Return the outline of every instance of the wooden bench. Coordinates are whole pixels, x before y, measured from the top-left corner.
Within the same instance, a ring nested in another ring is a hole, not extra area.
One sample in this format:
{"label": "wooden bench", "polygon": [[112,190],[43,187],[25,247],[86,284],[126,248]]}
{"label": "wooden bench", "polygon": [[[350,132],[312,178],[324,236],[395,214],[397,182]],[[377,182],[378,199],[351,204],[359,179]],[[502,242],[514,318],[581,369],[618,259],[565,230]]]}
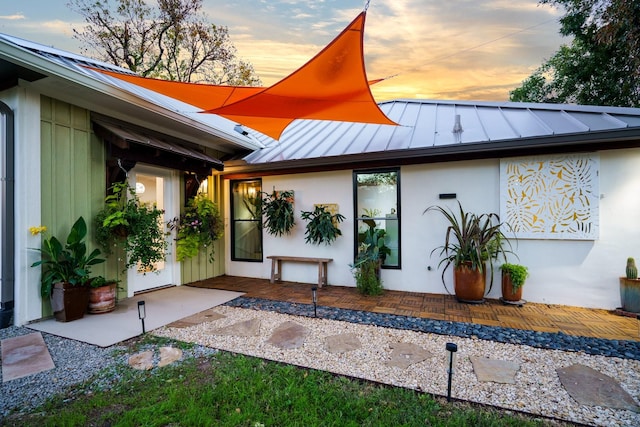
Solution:
{"label": "wooden bench", "polygon": [[301,257],[291,256],[267,256],[267,258],[272,260],[270,282],[273,283],[276,281],[282,281],[282,261],[298,262],[305,263],[317,263],[318,267],[318,286],[321,287],[327,284],[327,270],[328,264],[333,259],[329,258]]}

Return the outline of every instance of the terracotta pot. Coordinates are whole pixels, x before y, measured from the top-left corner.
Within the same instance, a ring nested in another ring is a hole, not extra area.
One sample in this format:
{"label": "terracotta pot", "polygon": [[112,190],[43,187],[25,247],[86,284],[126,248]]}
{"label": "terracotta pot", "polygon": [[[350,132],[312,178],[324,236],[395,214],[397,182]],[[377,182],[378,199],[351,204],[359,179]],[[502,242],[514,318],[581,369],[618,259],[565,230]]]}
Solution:
{"label": "terracotta pot", "polygon": [[67,322],[82,318],[87,309],[88,299],[88,288],[84,286],[74,286],[68,283],[56,283],[53,288],[51,298],[51,304],[54,316],[58,321]]}
{"label": "terracotta pot", "polygon": [[640,279],[628,279],[625,277],[620,277],[620,292],[622,307],[623,310],[628,312],[635,313],[640,313]]}
{"label": "terracotta pot", "polygon": [[468,264],[463,264],[454,268],[454,290],[456,297],[460,302],[471,303],[480,303],[484,302],[484,298],[486,282],[486,274],[478,268],[472,270],[470,263]]}
{"label": "terracotta pot", "polygon": [[116,308],[116,283],[111,283],[100,287],[89,289],[89,295],[88,312],[91,314],[99,314],[111,312]]}
{"label": "terracotta pot", "polygon": [[517,302],[521,301],[522,297],[522,291],[523,287],[521,285],[514,293],[511,277],[509,273],[502,272],[502,300],[510,302]]}

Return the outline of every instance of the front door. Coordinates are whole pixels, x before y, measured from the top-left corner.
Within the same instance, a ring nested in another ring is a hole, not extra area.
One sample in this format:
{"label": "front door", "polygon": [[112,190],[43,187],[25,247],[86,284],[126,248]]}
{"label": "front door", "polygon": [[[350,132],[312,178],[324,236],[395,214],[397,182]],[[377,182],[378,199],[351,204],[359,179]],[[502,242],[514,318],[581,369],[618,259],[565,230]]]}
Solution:
{"label": "front door", "polygon": [[[160,226],[166,231],[166,222],[179,214],[179,200],[178,175],[170,170],[143,165],[138,165],[129,172],[129,183],[136,189],[136,193],[143,203],[155,204],[159,209],[164,210],[164,215]],[[179,263],[175,262],[173,238],[167,236],[169,246],[166,260],[156,263],[156,271],[152,272],[146,271],[134,266],[128,270],[128,294],[131,298],[135,293],[166,286],[179,284]]]}

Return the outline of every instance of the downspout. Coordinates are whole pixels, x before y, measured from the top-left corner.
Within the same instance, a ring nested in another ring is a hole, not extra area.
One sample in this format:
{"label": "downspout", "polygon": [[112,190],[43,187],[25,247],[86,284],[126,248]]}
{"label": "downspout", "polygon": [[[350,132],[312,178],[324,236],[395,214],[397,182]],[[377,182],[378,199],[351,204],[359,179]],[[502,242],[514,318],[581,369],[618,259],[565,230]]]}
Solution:
{"label": "downspout", "polygon": [[0,131],[0,140],[5,148],[3,163],[0,167],[1,176],[0,181],[0,194],[4,202],[0,209],[0,253],[0,329],[13,325],[15,275],[14,258],[15,247],[14,226],[15,221],[14,208],[15,165],[14,152],[15,147],[14,114],[10,107],[0,101]]}

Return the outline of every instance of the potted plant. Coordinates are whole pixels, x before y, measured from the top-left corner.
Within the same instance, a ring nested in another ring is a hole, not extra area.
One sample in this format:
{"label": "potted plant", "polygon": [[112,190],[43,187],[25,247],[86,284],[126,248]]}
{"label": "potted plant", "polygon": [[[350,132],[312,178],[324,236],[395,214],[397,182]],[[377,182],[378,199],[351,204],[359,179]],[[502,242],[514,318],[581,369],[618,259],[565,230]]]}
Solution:
{"label": "potted plant", "polygon": [[155,263],[165,260],[167,245],[161,223],[163,212],[155,206],[150,206],[142,202],[131,187],[126,181],[113,184],[110,194],[106,196],[104,206],[96,216],[96,239],[107,255],[113,253],[114,245],[122,248],[126,254],[125,270],[136,265],[143,271],[152,271],[156,270]]}
{"label": "potted plant", "polygon": [[386,230],[375,227],[375,223],[372,219],[371,223],[367,222],[368,228],[363,232],[359,233],[359,246],[357,255],[354,264],[351,266],[356,280],[356,287],[362,294],[369,295],[379,295],[383,293],[383,288],[380,273],[381,266],[387,256],[391,254],[390,248],[386,246],[385,241]]}
{"label": "potted plant", "polygon": [[294,192],[290,190],[288,191],[273,191],[271,194],[265,193],[262,202],[262,213],[267,220],[263,224],[269,234],[276,236],[281,236],[284,234],[289,234],[295,224],[294,215]]}
{"label": "potted plant", "polygon": [[102,276],[97,276],[88,281],[89,294],[88,299],[88,314],[99,314],[111,312],[115,310],[117,299],[117,285],[119,281],[114,279],[106,279]]}
{"label": "potted plant", "polygon": [[338,213],[332,215],[324,205],[316,205],[313,211],[301,211],[301,219],[308,221],[305,233],[305,243],[319,244],[324,243],[328,245],[332,243],[336,238],[342,234],[337,225],[346,218]]}
{"label": "potted plant", "polygon": [[[34,262],[31,267],[42,266],[41,287],[41,294],[43,298],[50,298],[53,312],[56,319],[65,322],[82,318],[87,308],[88,291],[86,283],[90,275],[91,266],[104,262],[104,258],[99,258],[101,250],[95,249],[87,255],[87,247],[84,240],[87,234],[87,226],[83,217],[79,217],[71,228],[64,245],[54,235],[42,241],[41,248],[37,249],[41,254],[41,260]],[[34,227],[31,234],[38,234],[47,230],[43,227]]]}
{"label": "potted plant", "polygon": [[[500,257],[506,263],[506,254],[511,252],[511,244],[501,230],[502,224],[498,215],[494,213],[475,214],[465,211],[458,201],[458,213],[440,206],[432,206],[426,209],[423,213],[434,211],[439,212],[448,222],[444,244],[434,249],[431,253],[438,251],[441,258],[439,266],[444,265],[442,273],[442,280],[446,290],[444,274],[453,265],[454,275],[454,291],[457,299],[462,302],[473,303],[483,303],[485,293],[490,292],[493,282],[493,272],[494,264]],[[486,274],[488,268],[490,275],[489,290],[486,289]]]}
{"label": "potted plant", "polygon": [[620,277],[620,292],[622,308],[623,311],[636,314],[640,313],[640,279],[638,279],[638,272],[634,258],[630,257],[627,260],[626,269],[626,273],[624,277]]}
{"label": "potted plant", "polygon": [[220,215],[217,205],[204,194],[199,194],[190,200],[188,206],[185,210],[184,214],[168,222],[168,227],[172,230],[176,230],[176,257],[178,261],[197,256],[200,250],[208,251],[210,263],[214,261],[214,247],[213,243],[222,236],[224,227],[223,219]]}
{"label": "potted plant", "polygon": [[522,265],[509,263],[505,263],[501,265],[502,279],[502,296],[501,300],[506,303],[513,303],[522,304],[522,287],[529,275],[527,267]]}

